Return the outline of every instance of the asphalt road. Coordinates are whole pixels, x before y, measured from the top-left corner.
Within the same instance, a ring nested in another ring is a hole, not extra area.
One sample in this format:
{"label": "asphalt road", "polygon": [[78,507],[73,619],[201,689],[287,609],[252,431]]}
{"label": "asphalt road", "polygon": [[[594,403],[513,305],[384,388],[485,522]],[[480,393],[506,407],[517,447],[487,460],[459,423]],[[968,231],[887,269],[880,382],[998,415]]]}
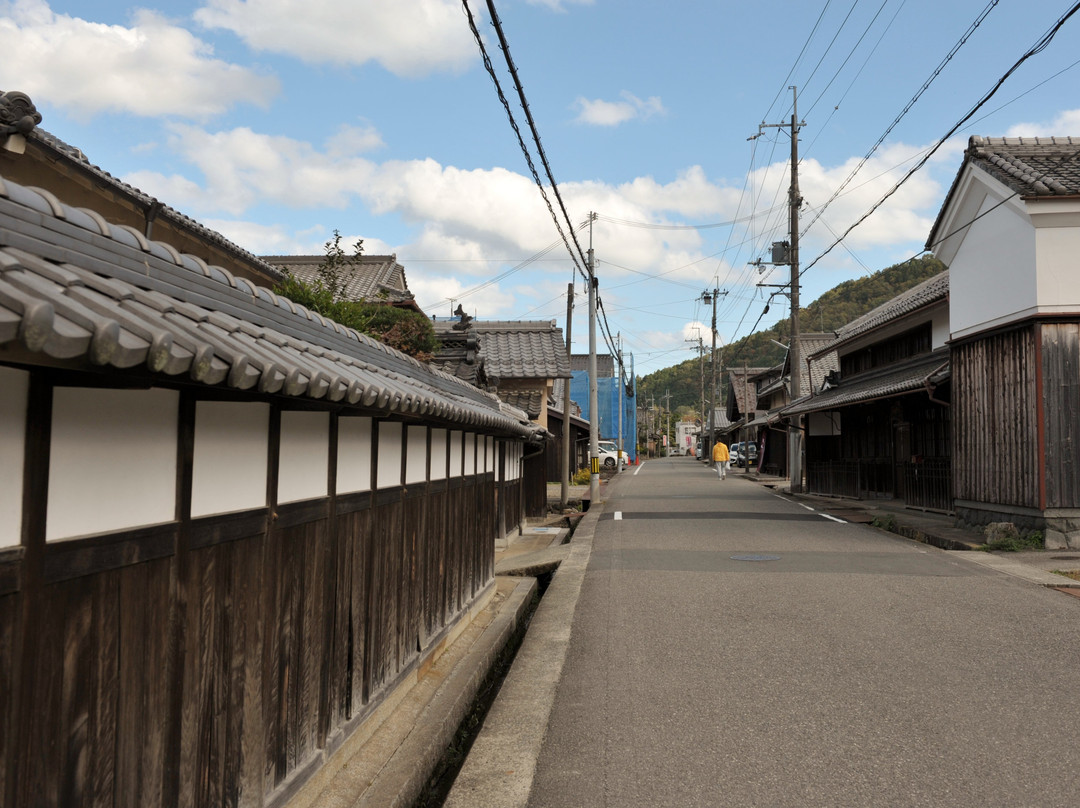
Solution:
{"label": "asphalt road", "polygon": [[[565,659],[553,688],[554,700],[531,780],[524,788],[529,805],[543,808],[609,806],[1072,806],[1080,793],[1080,601],[869,527],[832,521],[733,473],[724,481],[692,457],[648,462],[606,486],[607,498],[581,578]],[[493,750],[512,748],[513,735],[504,728]]]}

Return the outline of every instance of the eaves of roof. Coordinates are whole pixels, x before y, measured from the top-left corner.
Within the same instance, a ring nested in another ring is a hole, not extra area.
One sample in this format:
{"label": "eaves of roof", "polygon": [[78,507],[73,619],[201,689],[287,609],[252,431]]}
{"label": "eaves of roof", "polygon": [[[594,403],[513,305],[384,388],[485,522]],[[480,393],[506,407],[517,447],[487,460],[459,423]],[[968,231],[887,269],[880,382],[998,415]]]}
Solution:
{"label": "eaves of roof", "polygon": [[788,416],[833,409],[911,393],[924,389],[927,378],[933,376],[936,384],[947,378],[946,368],[949,361],[949,349],[944,348],[900,365],[862,374],[820,393],[802,397],[781,410],[781,416]]}
{"label": "eaves of roof", "polygon": [[827,351],[837,351],[852,341],[876,329],[926,308],[948,299],[949,287],[949,272],[947,270],[907,290],[836,331],[837,339],[809,356],[816,357]]}
{"label": "eaves of roof", "polygon": [[146,370],[165,379],[292,398],[324,401],[392,414],[421,416],[450,424],[534,439],[543,431],[525,421],[524,414],[466,383],[233,275],[161,242],[149,241],[133,228],[109,224],[95,212],[61,204],[51,194],[0,180],[0,342],[14,361],[60,360],[72,366]]}

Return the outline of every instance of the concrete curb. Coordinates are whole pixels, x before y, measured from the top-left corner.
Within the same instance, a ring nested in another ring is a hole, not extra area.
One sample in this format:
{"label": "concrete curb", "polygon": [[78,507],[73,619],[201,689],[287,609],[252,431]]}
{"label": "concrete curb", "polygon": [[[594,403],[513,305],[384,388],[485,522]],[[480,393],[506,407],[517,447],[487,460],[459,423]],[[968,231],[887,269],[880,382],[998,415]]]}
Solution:
{"label": "concrete curb", "polygon": [[507,808],[525,806],[530,794],[536,766],[569,647],[574,615],[591,554],[596,527],[603,509],[603,502],[596,502],[588,511],[575,532],[568,555],[556,572],[532,619],[527,633],[500,691],[444,804],[445,808]]}
{"label": "concrete curb", "polygon": [[1009,558],[984,552],[950,551],[951,555],[995,570],[1045,587],[1058,588],[1080,588],[1080,582]]}

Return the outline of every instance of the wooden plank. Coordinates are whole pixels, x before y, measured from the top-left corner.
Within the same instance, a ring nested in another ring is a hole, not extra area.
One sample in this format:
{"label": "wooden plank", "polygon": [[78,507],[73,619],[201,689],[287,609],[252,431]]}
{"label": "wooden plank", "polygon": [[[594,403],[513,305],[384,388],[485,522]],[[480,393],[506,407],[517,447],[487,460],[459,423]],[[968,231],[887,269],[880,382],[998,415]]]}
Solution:
{"label": "wooden plank", "polygon": [[16,744],[21,747],[12,729],[17,726],[13,694],[16,666],[18,657],[16,650],[16,625],[19,596],[8,594],[0,596],[0,805],[15,805],[10,792],[14,785],[14,768]]}
{"label": "wooden plank", "polygon": [[60,781],[60,797],[62,805],[83,804],[87,798],[91,692],[90,687],[92,660],[92,649],[89,641],[92,616],[91,590],[84,579],[69,586],[69,611],[66,615],[63,634],[62,676],[60,702],[60,723],[56,730],[61,736],[57,774]]}
{"label": "wooden plank", "polygon": [[94,580],[93,617],[90,630],[96,652],[91,673],[91,684],[93,691],[92,737],[90,742],[93,754],[90,763],[88,804],[103,808],[114,805],[115,797],[116,753],[118,730],[118,694],[120,690],[119,665],[119,572],[115,571],[96,576]]}
{"label": "wooden plank", "polygon": [[349,515],[347,538],[351,555],[348,604],[349,612],[348,643],[348,660],[349,684],[345,718],[350,719],[358,714],[365,704],[365,686],[367,627],[367,605],[370,561],[368,552],[372,541],[368,510]]}

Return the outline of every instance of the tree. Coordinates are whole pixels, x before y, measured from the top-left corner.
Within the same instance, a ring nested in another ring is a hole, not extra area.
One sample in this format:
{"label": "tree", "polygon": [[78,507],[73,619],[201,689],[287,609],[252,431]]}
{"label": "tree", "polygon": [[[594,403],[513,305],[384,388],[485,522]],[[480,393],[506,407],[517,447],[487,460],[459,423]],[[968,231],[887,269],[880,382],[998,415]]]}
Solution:
{"label": "tree", "polygon": [[346,277],[360,265],[363,240],[357,240],[351,257],[343,251],[339,231],[334,230],[334,238],[325,244],[326,256],[317,269],[317,279],[312,283],[307,283],[287,272],[274,289],[276,293],[325,317],[373,338],[422,361],[428,361],[439,347],[431,321],[421,313],[382,303],[345,299]]}

